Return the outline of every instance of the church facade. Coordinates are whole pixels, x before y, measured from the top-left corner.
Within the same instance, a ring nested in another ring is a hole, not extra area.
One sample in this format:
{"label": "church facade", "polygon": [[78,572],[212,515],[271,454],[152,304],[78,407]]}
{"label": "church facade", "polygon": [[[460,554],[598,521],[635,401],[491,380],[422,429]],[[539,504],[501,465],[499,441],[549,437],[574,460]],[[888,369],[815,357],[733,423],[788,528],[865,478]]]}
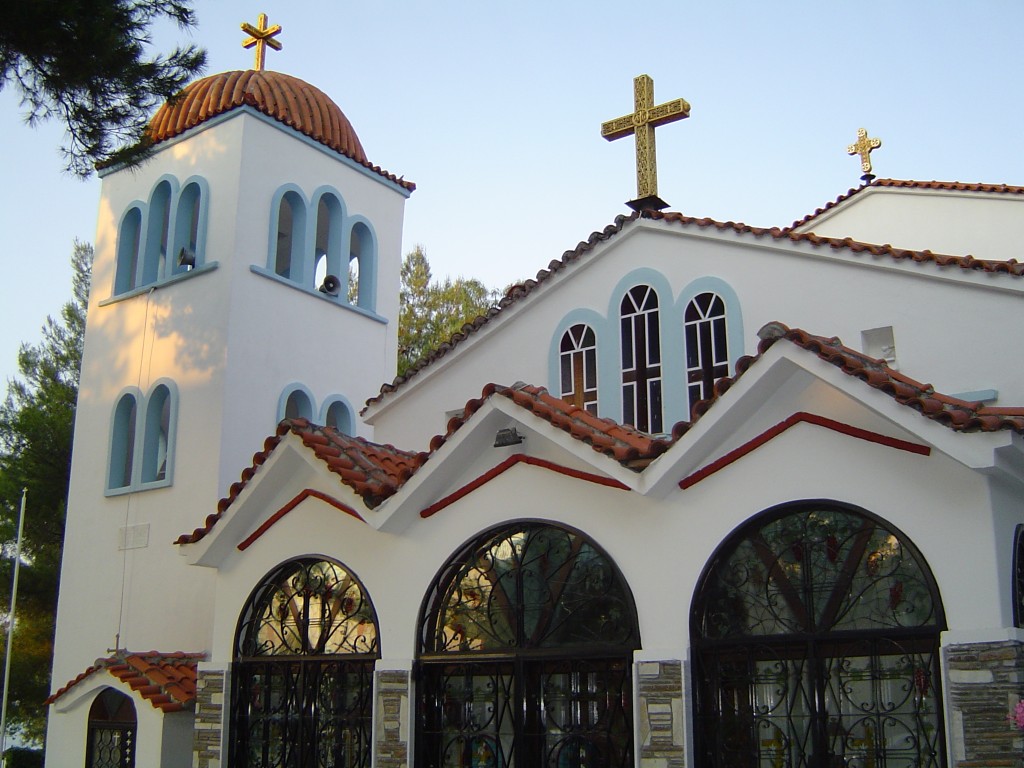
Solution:
{"label": "church facade", "polygon": [[47,766],[247,766],[775,768],[1015,766],[1024,743],[1004,718],[1024,693],[1024,342],[1012,329],[1024,306],[1024,268],[1013,259],[1024,218],[1024,187],[874,180],[787,228],[761,229],[640,207],[560,256],[402,378],[395,378],[403,206],[415,186],[370,162],[343,111],[314,86],[280,73],[247,70],[204,78],[153,117],[154,157],[141,168],[105,171],[77,421],[46,754]]}

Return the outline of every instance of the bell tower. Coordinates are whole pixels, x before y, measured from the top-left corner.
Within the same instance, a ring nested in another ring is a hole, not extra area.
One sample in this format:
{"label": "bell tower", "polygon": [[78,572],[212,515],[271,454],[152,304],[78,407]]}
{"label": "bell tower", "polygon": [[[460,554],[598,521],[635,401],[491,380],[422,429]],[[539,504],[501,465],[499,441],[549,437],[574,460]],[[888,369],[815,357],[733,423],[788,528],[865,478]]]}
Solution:
{"label": "bell tower", "polygon": [[104,168],[76,427],[53,677],[58,686],[113,649],[201,652],[209,646],[211,572],[186,565],[171,543],[217,505],[261,442],[284,416],[297,416],[371,438],[371,428],[360,423],[356,408],[396,373],[403,205],[416,186],[371,164],[347,116],[325,93],[300,79],[263,69],[260,52],[277,42],[264,17],[247,31],[257,46],[258,69],[221,73],[199,80],[157,111],[148,127],[154,154],[138,168]]}

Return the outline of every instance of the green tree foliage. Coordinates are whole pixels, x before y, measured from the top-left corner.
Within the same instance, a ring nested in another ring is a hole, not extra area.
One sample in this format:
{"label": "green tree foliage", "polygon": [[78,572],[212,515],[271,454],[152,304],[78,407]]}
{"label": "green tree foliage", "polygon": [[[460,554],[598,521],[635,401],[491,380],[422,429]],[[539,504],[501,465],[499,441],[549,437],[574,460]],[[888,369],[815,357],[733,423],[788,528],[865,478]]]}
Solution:
{"label": "green tree foliage", "polygon": [[404,375],[421,359],[447,341],[465,324],[486,311],[499,297],[495,291],[490,290],[478,280],[459,277],[453,280],[447,276],[443,282],[433,282],[429,263],[422,246],[418,246],[405,256],[401,271],[401,289],[400,298],[398,374]]}
{"label": "green tree foliage", "polygon": [[10,688],[8,721],[26,740],[40,742],[44,733],[46,710],[42,703],[48,694],[58,585],[71,457],[73,423],[78,387],[93,251],[91,245],[75,242],[73,257],[73,297],[63,308],[59,319],[47,318],[39,344],[22,346],[18,355],[19,378],[9,382],[6,399],[0,406],[0,538],[5,556],[0,563],[0,609],[5,617],[9,611],[9,589],[22,488],[28,489]]}
{"label": "green tree foliage", "polygon": [[148,55],[152,24],[166,18],[186,29],[196,26],[192,0],[17,0],[5,4],[0,33],[0,89],[12,83],[20,92],[29,123],[55,117],[63,121],[67,130],[64,150],[68,170],[87,177],[95,164],[111,161],[138,162],[147,154],[143,133],[153,108],[176,94],[204,68],[205,52],[193,45],[177,48],[167,55]]}

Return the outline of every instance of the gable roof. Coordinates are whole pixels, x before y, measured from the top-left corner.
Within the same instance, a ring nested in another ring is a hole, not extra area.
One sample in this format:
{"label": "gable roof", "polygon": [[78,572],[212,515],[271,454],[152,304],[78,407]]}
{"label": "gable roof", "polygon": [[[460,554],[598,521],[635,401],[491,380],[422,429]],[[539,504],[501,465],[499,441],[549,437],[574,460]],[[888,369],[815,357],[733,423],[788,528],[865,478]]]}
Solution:
{"label": "gable roof", "polygon": [[606,418],[598,417],[549,393],[545,388],[519,383],[510,387],[491,383],[484,387],[479,398],[469,400],[460,413],[450,419],[445,433],[431,439],[428,452],[414,453],[343,434],[332,428],[316,426],[304,419],[285,420],[254,457],[252,466],[242,471],[241,480],[232,485],[228,496],[219,501],[217,514],[208,515],[203,526],[176,538],[175,544],[192,544],[204,539],[284,438],[292,433],[365,501],[371,509],[398,491],[491,397],[502,397],[635,472],[642,472],[656,459],[682,440],[689,430],[712,409],[721,397],[775,344],[784,341],[839,368],[844,373],[893,398],[898,404],[915,410],[924,417],[959,433],[1009,431],[1024,435],[1024,407],[996,407],[947,395],[894,369],[885,362],[843,345],[839,338],[820,336],[775,322],[762,326],[757,354],[738,359],[734,375],[716,381],[712,396],[695,404],[689,421],[676,422],[668,436],[653,436]]}
{"label": "gable roof", "polygon": [[868,188],[897,188],[927,190],[941,190],[963,192],[975,192],[1014,195],[1024,195],[1024,187],[1001,184],[971,183],[931,181],[924,181],[885,179],[876,179],[871,182],[849,190],[830,202],[794,222],[783,230],[787,232],[802,227],[827,212],[850,199],[857,194]]}
{"label": "gable roof", "polygon": [[[661,221],[687,229],[729,231],[744,237],[796,243],[808,243],[817,248],[826,248],[854,256],[869,256],[900,261],[908,260],[918,263],[929,263],[941,268],[953,267],[965,270],[1024,277],[1024,262],[977,259],[973,257],[937,254],[929,250],[919,251],[857,241],[852,239],[819,236],[812,232],[800,233],[787,229],[755,227],[733,221],[721,222],[713,219],[691,217],[675,212],[646,210],[628,215],[620,215],[603,230],[593,232],[586,241],[581,241],[574,249],[565,251],[560,259],[553,260],[532,279],[511,286],[497,304],[467,323],[446,342],[415,363],[407,373],[381,385],[378,394],[368,399],[361,413],[365,414],[370,406],[378,404],[434,363],[454,350],[465,340],[487,326],[491,320],[510,307],[525,299],[541,285],[590,253],[599,245],[614,238],[640,220]],[[1018,191],[1024,195],[1024,187],[1005,189]],[[913,184],[918,182],[898,182]]]}
{"label": "gable roof", "polygon": [[197,663],[205,658],[205,654],[180,652],[164,653],[153,651],[138,653],[120,650],[108,657],[97,659],[95,663],[55,692],[43,702],[47,705],[53,704],[73,688],[97,672],[105,670],[150,702],[153,707],[165,713],[181,711],[196,698]]}

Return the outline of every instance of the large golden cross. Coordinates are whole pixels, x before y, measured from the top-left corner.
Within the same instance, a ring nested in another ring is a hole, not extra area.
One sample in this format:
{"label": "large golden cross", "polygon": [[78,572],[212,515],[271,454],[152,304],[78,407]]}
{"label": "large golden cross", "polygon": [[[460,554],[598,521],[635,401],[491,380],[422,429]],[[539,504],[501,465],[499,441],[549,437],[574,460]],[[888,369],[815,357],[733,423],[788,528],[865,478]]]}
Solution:
{"label": "large golden cross", "polygon": [[268,45],[276,51],[282,50],[282,43],[273,38],[281,32],[281,26],[277,25],[267,28],[268,18],[266,14],[260,13],[258,17],[258,25],[254,26],[246,22],[241,24],[242,31],[251,36],[242,41],[243,48],[249,49],[255,46],[255,71],[263,71],[265,64],[265,50]]}
{"label": "large golden cross", "polygon": [[871,174],[872,168],[870,153],[875,149],[880,148],[882,143],[880,139],[876,138],[869,138],[866,128],[860,128],[858,131],[858,138],[856,143],[849,145],[847,151],[849,155],[859,155],[861,159],[861,167],[864,174],[861,179],[869,181],[875,177]]}
{"label": "large golden cross", "polygon": [[689,117],[690,106],[684,99],[678,99],[654,106],[654,86],[652,78],[644,74],[634,78],[634,112],[601,124],[601,135],[610,141],[632,134],[636,136],[637,199],[627,204],[637,210],[652,208],[659,210],[668,206],[658,197],[655,138],[654,129],[658,126]]}

